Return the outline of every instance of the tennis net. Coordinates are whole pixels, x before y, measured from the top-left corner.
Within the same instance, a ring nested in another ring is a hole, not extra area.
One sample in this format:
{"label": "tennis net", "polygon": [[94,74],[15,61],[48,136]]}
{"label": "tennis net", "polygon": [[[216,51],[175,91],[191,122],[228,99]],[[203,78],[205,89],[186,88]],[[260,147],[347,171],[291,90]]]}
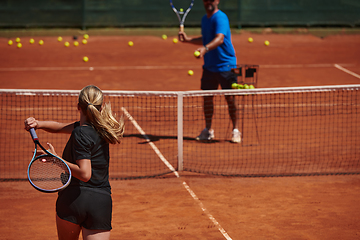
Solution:
{"label": "tennis net", "polygon": [[[360,85],[336,86],[234,90],[173,92],[154,92],[104,91],[105,102],[110,102],[114,113],[125,116],[126,124],[124,139],[120,145],[111,145],[110,150],[111,155],[110,172],[111,178],[116,179],[151,177],[168,174],[174,171],[183,172],[191,172],[220,175],[249,177],[272,176],[322,175],[327,174],[360,174]],[[31,115],[40,120],[50,120],[69,122],[78,120],[77,99],[79,91],[61,90],[4,90],[0,91],[1,111],[0,122],[2,127],[0,131],[2,142],[0,146],[0,180],[17,180],[26,179],[26,169],[31,158],[34,145],[28,132],[23,129],[23,121]],[[212,125],[216,137],[211,141],[201,142],[194,140],[205,126],[203,107],[203,96],[212,96],[214,101],[214,111]],[[242,137],[241,144],[230,143],[232,127],[225,96],[235,96],[239,126]],[[39,140],[44,144],[48,142],[53,144],[58,154],[62,155],[62,150],[69,136],[64,134],[52,134],[38,129]]]}

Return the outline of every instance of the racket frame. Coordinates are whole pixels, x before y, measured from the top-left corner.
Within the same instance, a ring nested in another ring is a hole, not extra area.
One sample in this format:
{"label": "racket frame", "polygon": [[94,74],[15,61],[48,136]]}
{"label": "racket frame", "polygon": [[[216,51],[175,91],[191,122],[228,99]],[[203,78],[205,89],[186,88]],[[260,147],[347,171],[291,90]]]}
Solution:
{"label": "racket frame", "polygon": [[[179,12],[175,7],[173,4],[172,0],[170,0],[170,5],[177,16],[180,24],[180,31],[183,32],[184,30],[184,23],[187,16],[191,9],[194,4],[194,0],[191,0],[190,6],[189,6],[185,12]],[[181,16],[179,15],[183,15],[182,19]]]}
{"label": "racket frame", "polygon": [[[32,159],[29,164],[28,167],[27,171],[28,179],[30,183],[35,189],[45,193],[52,193],[60,191],[64,189],[70,184],[71,180],[71,172],[70,168],[66,162],[62,159],[46,150],[40,143],[34,128],[31,128],[29,131],[35,145],[35,148],[34,153]],[[69,174],[68,181],[62,186],[58,188],[54,189],[43,189],[39,187],[31,180],[30,175],[30,171],[32,164],[40,158],[44,157],[45,156],[50,156],[55,158],[59,160],[66,166],[66,170],[67,170]],[[46,153],[38,156],[36,156],[37,152],[38,146]]]}

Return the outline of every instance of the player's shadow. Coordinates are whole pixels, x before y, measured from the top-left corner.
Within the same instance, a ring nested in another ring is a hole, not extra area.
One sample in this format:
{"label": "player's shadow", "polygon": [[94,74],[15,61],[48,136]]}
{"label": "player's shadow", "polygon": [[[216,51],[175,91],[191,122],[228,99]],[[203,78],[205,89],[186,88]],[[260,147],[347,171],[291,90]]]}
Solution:
{"label": "player's shadow", "polygon": [[[143,135],[139,134],[124,134],[124,138],[130,138],[135,137],[144,140],[143,142],[139,142],[138,144],[146,144],[150,142],[156,142],[162,139],[168,139],[177,140],[177,136],[173,136],[157,135],[153,135],[149,134],[145,136],[150,140],[148,142]],[[197,141],[195,138],[191,137],[184,136],[183,139],[185,141],[192,141],[202,143],[212,143],[221,142],[217,140],[205,141]]]}

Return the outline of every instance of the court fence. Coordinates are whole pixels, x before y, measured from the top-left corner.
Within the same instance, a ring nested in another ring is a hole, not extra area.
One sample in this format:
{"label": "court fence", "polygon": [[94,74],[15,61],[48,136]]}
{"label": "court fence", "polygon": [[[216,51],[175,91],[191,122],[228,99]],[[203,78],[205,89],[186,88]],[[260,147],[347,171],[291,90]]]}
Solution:
{"label": "court fence", "polygon": [[[72,27],[85,29],[95,27],[170,27],[179,26],[177,18],[170,7],[169,1],[159,0],[134,0],[130,1],[116,0],[108,0],[104,1],[94,0],[39,0],[35,1],[21,0],[0,1],[0,27],[21,27]],[[262,26],[360,26],[360,2],[355,0],[325,0],[312,1],[298,0],[279,0],[275,1],[263,0],[229,0],[221,1],[219,6],[228,16],[232,27]],[[185,22],[185,26],[199,27],[201,18],[205,13],[202,1],[196,1]],[[184,0],[173,0],[175,7],[186,9],[191,1]]]}
{"label": "court fence", "polygon": [[[360,174],[360,85],[251,89],[206,91],[165,92],[125,91],[104,91],[105,102],[110,102],[114,113],[125,116],[126,122],[125,134],[121,144],[110,146],[110,178],[115,179],[127,179],[159,176],[176,172],[180,174],[187,172],[225,176],[252,177],[322,175],[331,174]],[[28,117],[33,116],[40,120],[53,120],[63,122],[78,121],[77,100],[79,91],[63,90],[21,90],[1,89],[0,93],[1,111],[0,122],[1,126],[0,135],[2,142],[0,146],[0,181],[26,179],[26,170],[31,158],[34,145],[28,132],[24,130],[24,120]],[[210,141],[197,141],[195,138],[205,126],[203,107],[204,96],[214,97],[214,112],[212,126],[215,132],[215,138]],[[241,143],[230,143],[232,127],[225,96],[235,96],[239,129],[242,135]],[[53,134],[37,129],[40,142],[44,143],[49,142],[53,144],[60,156],[69,136],[65,134]]]}

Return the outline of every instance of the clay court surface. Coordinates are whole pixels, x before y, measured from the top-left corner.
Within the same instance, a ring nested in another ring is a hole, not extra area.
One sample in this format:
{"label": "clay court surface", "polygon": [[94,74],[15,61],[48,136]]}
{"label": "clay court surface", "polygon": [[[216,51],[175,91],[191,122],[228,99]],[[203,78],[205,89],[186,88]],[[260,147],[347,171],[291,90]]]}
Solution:
{"label": "clay court surface", "polygon": [[[301,239],[360,239],[360,204],[360,175],[266,178],[227,178],[181,172],[179,179],[172,174],[162,177],[151,179],[112,181],[113,197],[113,227],[111,239],[227,239]],[[202,61],[192,56],[196,46],[172,42],[173,35],[164,40],[159,36],[91,36],[87,44],[74,47],[72,36],[63,36],[63,42],[58,42],[55,36],[35,36],[35,44],[31,45],[27,36],[21,37],[22,49],[7,45],[8,38],[0,38],[0,89],[69,89],[78,90],[89,84],[94,84],[105,90],[127,90],[176,91],[199,90]],[[360,35],[332,35],[322,39],[309,34],[254,34],[243,32],[232,36],[239,64],[257,64],[260,68],[257,88],[360,84]],[[0,182],[0,239],[56,239],[55,212],[56,194],[46,194],[35,191],[27,181],[14,182]],[[81,61],[84,56],[90,57],[88,63]],[[68,48],[63,45],[66,40],[72,44]],[[126,45],[130,40],[134,42],[133,48]],[[190,69],[194,71],[193,77],[186,74]],[[251,36],[255,40],[251,44],[246,40]],[[42,47],[37,43],[41,38],[45,43]],[[265,40],[270,40],[270,46],[263,45]]]}

